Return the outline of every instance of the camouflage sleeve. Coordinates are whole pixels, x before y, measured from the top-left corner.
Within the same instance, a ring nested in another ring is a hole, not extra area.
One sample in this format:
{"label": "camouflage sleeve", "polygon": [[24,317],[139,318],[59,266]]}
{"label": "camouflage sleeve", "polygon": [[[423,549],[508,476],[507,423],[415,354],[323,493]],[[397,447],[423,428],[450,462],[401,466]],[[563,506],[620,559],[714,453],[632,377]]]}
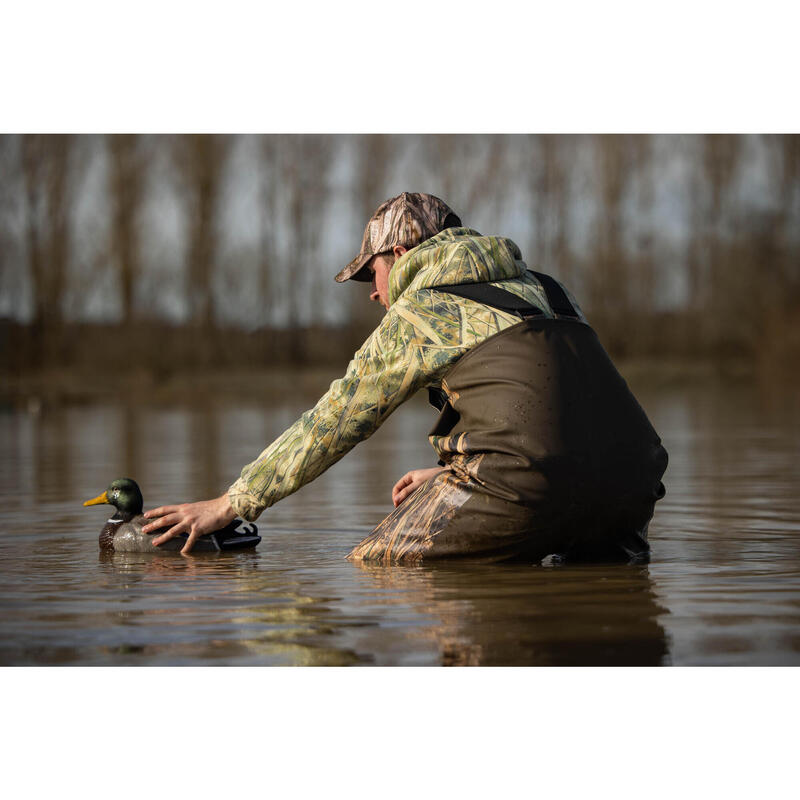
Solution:
{"label": "camouflage sleeve", "polygon": [[351,361],[344,377],[333,382],[327,393],[251,463],[244,467],[239,478],[227,491],[231,504],[238,515],[249,521],[255,520],[264,510],[317,477],[341,458],[359,442],[368,438],[397,407],[422,387],[439,380],[455,354],[451,349],[440,350],[437,332],[425,325],[413,305],[402,299],[391,307],[380,324]]}

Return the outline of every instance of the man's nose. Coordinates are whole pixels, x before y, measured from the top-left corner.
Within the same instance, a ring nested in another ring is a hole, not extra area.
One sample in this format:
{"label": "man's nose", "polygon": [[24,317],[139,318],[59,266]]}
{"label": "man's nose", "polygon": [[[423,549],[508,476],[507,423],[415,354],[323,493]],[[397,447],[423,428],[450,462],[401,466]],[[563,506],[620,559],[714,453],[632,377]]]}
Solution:
{"label": "man's nose", "polygon": [[373,301],[379,301],[380,298],[374,277],[371,283],[370,300]]}

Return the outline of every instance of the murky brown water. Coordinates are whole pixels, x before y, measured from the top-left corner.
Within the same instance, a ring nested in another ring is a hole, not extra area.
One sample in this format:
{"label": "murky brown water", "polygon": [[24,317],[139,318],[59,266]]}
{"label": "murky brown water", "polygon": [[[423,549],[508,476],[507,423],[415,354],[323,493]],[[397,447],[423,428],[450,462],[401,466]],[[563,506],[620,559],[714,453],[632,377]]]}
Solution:
{"label": "murky brown water", "polygon": [[343,557],[390,508],[390,486],[406,469],[433,464],[425,436],[434,414],[422,401],[404,406],[379,432],[315,482],[265,513],[258,523],[264,540],[256,552],[184,558],[173,554],[99,556],[96,540],[108,509],[81,507],[116,477],[129,475],[140,481],[146,506],[218,495],[258,451],[309,405],[306,399],[289,397],[270,409],[251,404],[185,409],[83,406],[39,413],[0,412],[0,664],[164,665],[231,664],[551,665],[656,664],[770,665],[800,663],[800,406],[796,394],[738,386],[698,388],[634,387],[670,452],[667,490],[649,530],[654,555],[649,566],[488,566],[358,567]]}

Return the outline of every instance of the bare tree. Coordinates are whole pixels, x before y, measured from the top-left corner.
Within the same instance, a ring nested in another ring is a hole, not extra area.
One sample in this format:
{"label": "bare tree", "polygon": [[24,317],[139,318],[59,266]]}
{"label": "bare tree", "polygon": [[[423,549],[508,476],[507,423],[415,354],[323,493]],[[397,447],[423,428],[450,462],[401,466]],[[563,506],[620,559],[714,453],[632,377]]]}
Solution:
{"label": "bare tree", "polygon": [[632,159],[631,168],[638,187],[637,200],[639,220],[644,219],[645,229],[639,231],[635,242],[636,254],[636,261],[632,264],[628,274],[629,294],[633,309],[639,312],[636,317],[641,319],[642,314],[652,312],[655,288],[655,243],[652,228],[651,214],[655,195],[654,178],[654,144],[652,136],[633,136],[629,141]]}
{"label": "bare tree", "polygon": [[783,135],[778,138],[782,155],[782,166],[779,186],[780,208],[778,224],[782,255],[782,266],[779,283],[790,289],[791,302],[800,306],[800,260],[797,256],[798,217],[794,210],[793,199],[800,186],[800,135]]}
{"label": "bare tree", "polygon": [[703,238],[705,255],[705,262],[697,295],[702,301],[706,319],[710,322],[712,329],[703,333],[716,346],[720,344],[725,334],[726,320],[729,311],[726,307],[731,295],[725,284],[730,275],[730,239],[736,238],[736,229],[731,198],[742,145],[742,137],[731,135],[704,135],[702,142],[702,167],[709,193],[709,204]]}
{"label": "bare tree", "polygon": [[423,137],[423,147],[428,163],[438,179],[443,199],[457,209],[465,222],[477,219],[479,209],[482,204],[484,212],[496,211],[503,199],[507,136],[472,136],[460,134],[443,134]]}
{"label": "bare tree", "polygon": [[137,217],[142,201],[145,177],[146,153],[142,137],[135,135],[109,135],[107,139],[109,158],[109,169],[112,231],[111,236],[111,249],[112,259],[118,274],[122,312],[121,317],[123,324],[130,323],[134,315],[134,299],[135,281],[140,272],[139,240],[137,234]]}
{"label": "bare tree", "polygon": [[366,223],[380,203],[388,199],[385,195],[387,180],[396,151],[393,138],[388,135],[371,135],[357,136],[357,155],[354,178],[358,215]]}
{"label": "bare tree", "polygon": [[619,312],[625,313],[630,309],[627,259],[623,239],[622,203],[630,175],[631,151],[629,137],[603,135],[596,138],[600,202],[601,212],[599,217],[598,246],[598,258],[589,283],[591,306],[610,321],[610,317],[618,318]]}
{"label": "bare tree", "polygon": [[69,194],[70,164],[72,137],[64,135],[24,135],[22,143],[22,168],[25,204],[25,234],[33,310],[32,323],[35,333],[35,348],[40,358],[44,356],[44,348],[54,344],[63,321],[62,306],[65,291],[70,242]]}
{"label": "bare tree", "polygon": [[[304,307],[313,303],[318,296],[314,284],[315,275],[314,264],[319,255],[321,223],[328,198],[327,182],[332,144],[330,137],[318,135],[287,136],[283,141],[283,157],[282,161],[283,189],[288,201],[288,230],[291,279],[288,286],[287,299],[288,322],[290,328],[301,328]],[[304,346],[300,336],[295,336],[293,340],[294,355],[299,359],[303,357]]]}
{"label": "bare tree", "polygon": [[20,144],[20,137],[10,136],[0,136],[0,174],[4,178],[0,183],[0,289],[6,302],[19,308],[21,299],[20,272],[18,265],[21,248],[19,238],[16,234],[15,216],[18,205],[17,193],[21,167],[17,151]]}
{"label": "bare tree", "polygon": [[274,292],[274,274],[278,268],[277,258],[276,233],[278,222],[278,200],[280,188],[279,157],[277,137],[273,135],[259,136],[260,174],[261,178],[260,189],[260,239],[258,263],[258,278],[257,282],[259,301],[263,309],[264,319],[268,319],[270,309],[275,301]]}
{"label": "bare tree", "polygon": [[535,243],[531,257],[536,259],[537,267],[546,272],[552,272],[569,282],[571,276],[566,233],[568,212],[567,201],[568,177],[564,161],[564,137],[549,134],[529,137],[529,164],[528,169],[529,191],[533,198],[534,214],[532,219]]}
{"label": "bare tree", "polygon": [[[483,137],[476,137],[471,144],[479,149],[472,158],[468,155],[461,165],[461,169],[467,168],[468,181],[466,187],[465,213],[477,218],[481,210],[488,215],[497,217],[505,199],[508,158],[508,137],[501,135],[491,135]],[[459,169],[458,162],[454,168]]]}
{"label": "bare tree", "polygon": [[194,134],[176,137],[173,141],[173,153],[187,207],[188,217],[188,241],[186,287],[190,318],[193,325],[209,330],[213,327],[215,314],[213,283],[214,269],[218,248],[218,238],[216,226],[221,198],[221,182],[230,144],[226,136]]}

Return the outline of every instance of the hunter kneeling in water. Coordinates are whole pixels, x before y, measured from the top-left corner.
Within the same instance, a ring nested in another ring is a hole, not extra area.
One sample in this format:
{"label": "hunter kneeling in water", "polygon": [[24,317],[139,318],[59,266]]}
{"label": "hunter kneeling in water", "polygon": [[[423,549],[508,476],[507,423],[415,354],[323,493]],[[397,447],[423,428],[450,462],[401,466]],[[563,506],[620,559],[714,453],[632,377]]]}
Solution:
{"label": "hunter kneeling in water", "polygon": [[485,236],[467,227],[443,201],[428,194],[404,193],[382,204],[367,224],[360,253],[335,279],[371,282],[370,298],[387,309],[382,321],[320,401],[246,467],[227,493],[217,499],[150,510],[145,532],[171,526],[153,541],[156,545],[186,531],[190,535],[182,552],[188,552],[199,536],[225,526],[237,516],[253,522],[265,510],[320,475],[358,443],[368,438],[398,406],[424,387],[441,414],[429,437],[441,466],[408,472],[391,491],[395,509],[348,556],[355,561],[410,562],[439,558],[524,559],[534,561],[555,553],[567,559],[645,558],[648,552],[647,529],[656,501],[662,497],[667,455],[656,433],[571,296],[554,278],[528,270],[516,245],[505,237]]}

